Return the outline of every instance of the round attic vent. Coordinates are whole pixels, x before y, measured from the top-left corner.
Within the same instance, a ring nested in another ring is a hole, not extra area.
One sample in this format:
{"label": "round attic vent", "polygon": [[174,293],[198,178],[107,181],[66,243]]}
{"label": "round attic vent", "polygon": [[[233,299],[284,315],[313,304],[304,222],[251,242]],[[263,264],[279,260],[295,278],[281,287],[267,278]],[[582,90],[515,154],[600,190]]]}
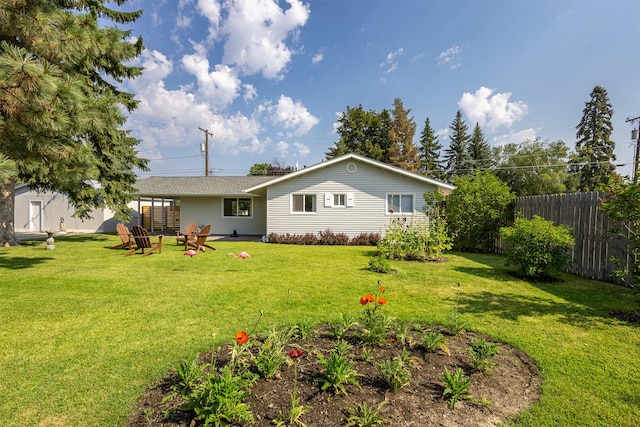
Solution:
{"label": "round attic vent", "polygon": [[356,172],[357,170],[357,166],[355,163],[351,162],[348,162],[346,166],[346,171],[351,174]]}

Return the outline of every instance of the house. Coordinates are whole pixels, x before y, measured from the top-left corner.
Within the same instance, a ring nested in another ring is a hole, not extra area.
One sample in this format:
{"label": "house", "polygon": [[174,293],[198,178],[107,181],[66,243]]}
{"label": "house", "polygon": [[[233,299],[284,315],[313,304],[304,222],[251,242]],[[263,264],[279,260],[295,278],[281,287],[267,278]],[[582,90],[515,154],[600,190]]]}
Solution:
{"label": "house", "polygon": [[81,220],[72,216],[76,210],[70,204],[67,195],[52,191],[40,192],[32,190],[25,184],[15,186],[14,203],[14,228],[16,232],[43,232],[47,230],[82,232],[88,233],[101,232],[114,232],[117,221],[112,211],[105,209],[95,209],[90,212],[92,219]]}
{"label": "house", "polygon": [[241,235],[298,234],[317,233],[328,229],[335,233],[344,233],[352,237],[365,233],[383,233],[391,218],[395,216],[423,216],[424,193],[437,190],[447,195],[455,187],[357,154],[349,154],[277,177],[240,176],[180,177],[152,177],[139,180],[136,184],[138,197],[154,200],[174,199],[180,207],[180,223],[185,224],[194,221],[201,225],[211,224],[212,234],[229,235],[236,231]]}

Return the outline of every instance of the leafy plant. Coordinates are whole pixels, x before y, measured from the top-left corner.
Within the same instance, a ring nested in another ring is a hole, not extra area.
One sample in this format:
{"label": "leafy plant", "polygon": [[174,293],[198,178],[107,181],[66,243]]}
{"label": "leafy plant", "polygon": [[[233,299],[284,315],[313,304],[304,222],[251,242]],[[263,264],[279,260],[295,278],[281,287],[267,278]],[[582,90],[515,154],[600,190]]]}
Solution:
{"label": "leafy plant", "polygon": [[406,367],[406,363],[401,356],[396,356],[390,360],[381,362],[377,365],[380,369],[382,378],[393,392],[409,384],[411,375],[410,370]]}
{"label": "leafy plant", "polygon": [[289,354],[290,358],[293,360],[294,380],[294,387],[291,396],[291,406],[288,413],[279,410],[279,417],[274,420],[276,426],[294,426],[307,427],[299,418],[312,408],[308,406],[301,405],[301,399],[298,394],[297,381],[297,375],[298,367],[297,365],[298,359],[304,355],[304,351],[298,349],[296,350],[291,350]]}
{"label": "leafy plant", "polygon": [[356,364],[351,361],[343,354],[344,348],[337,347],[329,352],[328,358],[318,352],[318,362],[325,370],[321,378],[316,381],[321,384],[321,389],[325,390],[331,387],[337,395],[337,393],[348,394],[345,387],[346,385],[350,384],[360,387],[357,377],[362,376],[352,367]]}
{"label": "leafy plant", "polygon": [[506,265],[516,265],[521,276],[536,280],[544,280],[557,277],[571,260],[570,250],[574,245],[574,239],[569,228],[564,225],[554,226],[552,221],[547,220],[539,216],[535,216],[530,220],[518,217],[512,227],[504,227],[500,229],[500,235],[509,245],[506,257]]}
{"label": "leafy plant", "polygon": [[284,354],[283,355],[284,346],[274,340],[273,336],[268,336],[260,347],[258,354],[255,359],[255,364],[258,371],[263,378],[272,378],[286,360]]}
{"label": "leafy plant", "polygon": [[443,380],[445,383],[445,387],[443,393],[443,397],[449,396],[448,403],[451,409],[454,409],[457,402],[464,399],[469,399],[472,397],[468,389],[471,384],[471,378],[465,378],[462,369],[458,368],[454,373],[450,372],[445,366],[445,372],[443,376]]}
{"label": "leafy plant", "polygon": [[348,418],[348,422],[347,426],[368,427],[378,426],[384,423],[386,421],[379,416],[380,409],[387,401],[383,401],[376,407],[369,407],[365,402],[360,405],[354,406],[348,408],[350,414]]}
{"label": "leafy plant", "polygon": [[356,323],[354,318],[345,314],[341,314],[341,322],[337,324],[331,325],[331,335],[340,340]]}
{"label": "leafy plant", "polygon": [[182,360],[179,364],[174,367],[174,369],[178,378],[177,391],[183,395],[187,395],[192,392],[192,391],[201,380],[203,372],[208,365],[200,365],[198,355],[193,355],[191,358]]}
{"label": "leafy plant", "polygon": [[491,252],[500,229],[505,223],[506,218],[510,216],[510,207],[515,199],[508,186],[489,172],[479,171],[472,175],[459,175],[454,182],[456,188],[446,197],[446,217],[448,226],[454,242],[453,249],[474,252]]}
{"label": "leafy plant", "polygon": [[243,403],[244,399],[250,395],[249,389],[256,382],[258,377],[246,370],[235,375],[233,365],[224,365],[219,371],[214,371],[205,376],[204,380],[190,395],[186,396],[186,402],[182,409],[194,411],[197,419],[203,419],[205,426],[221,426],[236,422],[246,421],[253,422],[253,416],[247,404]]}
{"label": "leafy plant", "polygon": [[633,288],[640,284],[640,186],[637,181],[632,183],[623,183],[617,178],[608,186],[606,199],[601,206],[601,210],[607,214],[613,221],[619,221],[619,227],[612,228],[609,233],[615,236],[619,236],[628,241],[625,256],[613,256],[609,259],[619,268],[614,271],[614,276],[621,280],[626,285]]}
{"label": "leafy plant", "polygon": [[368,267],[369,271],[377,273],[387,273],[391,270],[391,266],[389,261],[383,256],[379,254],[369,261]]}
{"label": "leafy plant", "polygon": [[435,352],[437,348],[441,348],[448,353],[448,349],[446,345],[446,341],[444,335],[439,331],[434,330],[427,333],[423,333],[420,335],[422,339],[422,343],[424,347],[426,352],[431,353]]}
{"label": "leafy plant", "polygon": [[478,337],[470,346],[467,350],[467,354],[471,357],[473,369],[484,373],[494,366],[495,362],[491,359],[499,352],[499,344],[487,342],[484,338]]}
{"label": "leafy plant", "polygon": [[[388,337],[387,333],[390,323],[390,319],[382,313],[382,306],[386,305],[387,301],[384,297],[371,294],[366,294],[360,298],[360,303],[363,307],[363,313],[360,333],[362,340],[366,343],[382,343],[386,341]],[[385,289],[379,285],[378,293],[383,294]]]}

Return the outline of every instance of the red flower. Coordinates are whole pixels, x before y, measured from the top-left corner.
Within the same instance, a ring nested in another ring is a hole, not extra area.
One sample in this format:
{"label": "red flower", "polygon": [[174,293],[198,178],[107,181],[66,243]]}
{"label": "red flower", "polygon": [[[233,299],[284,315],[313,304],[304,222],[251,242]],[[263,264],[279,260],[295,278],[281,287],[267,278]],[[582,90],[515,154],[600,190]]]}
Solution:
{"label": "red flower", "polygon": [[373,303],[375,300],[374,296],[371,294],[366,294],[364,297],[368,300],[366,301]]}
{"label": "red flower", "polygon": [[383,305],[387,303],[386,299],[382,297],[379,297],[377,300],[377,302],[379,305]]}
{"label": "red flower", "polygon": [[236,343],[240,345],[245,344],[248,340],[248,334],[244,331],[238,331],[235,335],[235,339]]}
{"label": "red flower", "polygon": [[291,349],[289,353],[289,357],[293,359],[298,358],[304,355],[304,354],[303,350],[299,349]]}
{"label": "red flower", "polygon": [[366,297],[367,296],[362,296],[364,297],[360,297],[360,301],[361,305],[365,305],[368,304],[369,301],[368,300]]}
{"label": "red flower", "polygon": [[387,338],[388,342],[396,342],[396,338],[392,337],[389,337]]}

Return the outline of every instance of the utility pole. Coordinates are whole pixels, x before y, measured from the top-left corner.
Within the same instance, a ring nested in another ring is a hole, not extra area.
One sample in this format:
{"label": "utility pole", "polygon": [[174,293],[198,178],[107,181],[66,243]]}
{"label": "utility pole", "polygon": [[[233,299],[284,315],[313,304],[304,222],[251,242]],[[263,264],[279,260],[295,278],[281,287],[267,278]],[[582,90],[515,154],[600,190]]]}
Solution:
{"label": "utility pole", "polygon": [[[638,122],[638,129],[632,131],[632,139],[636,139],[636,144],[634,157],[633,176],[633,183],[636,184],[638,183],[638,171],[640,156],[640,116],[633,118],[627,118],[626,121],[631,123]],[[633,137],[635,132],[635,138]]]}
{"label": "utility pole", "polygon": [[205,156],[205,176],[209,176],[209,139],[209,135],[213,136],[213,133],[211,133],[207,130],[199,127],[199,130],[203,131],[205,134],[205,141],[204,148]]}

